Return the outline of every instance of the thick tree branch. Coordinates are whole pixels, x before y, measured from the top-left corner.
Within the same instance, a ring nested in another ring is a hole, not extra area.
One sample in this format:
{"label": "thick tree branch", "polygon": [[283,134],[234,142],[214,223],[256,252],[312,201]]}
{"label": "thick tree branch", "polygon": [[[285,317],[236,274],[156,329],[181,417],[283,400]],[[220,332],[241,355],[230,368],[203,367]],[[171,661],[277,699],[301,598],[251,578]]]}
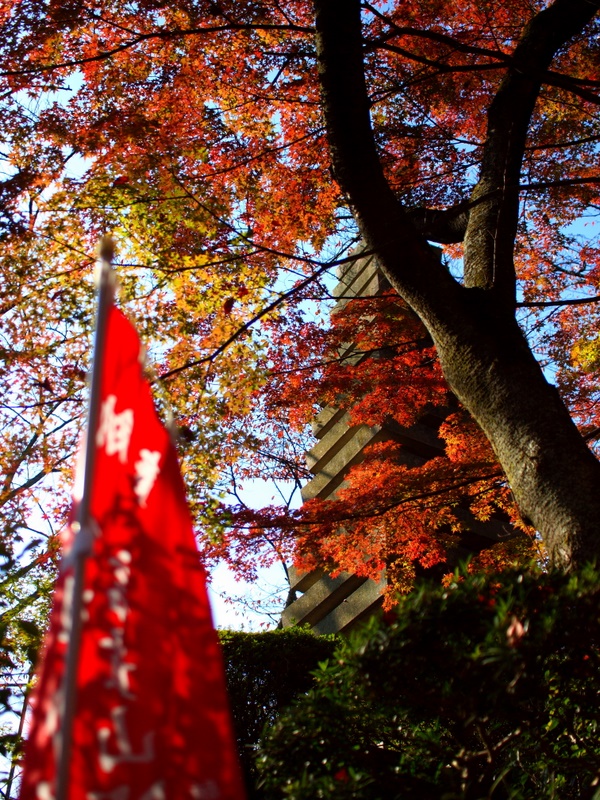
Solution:
{"label": "thick tree branch", "polygon": [[462,203],[452,208],[443,210],[420,208],[412,208],[407,211],[409,218],[419,233],[430,241],[442,244],[459,243],[463,241],[467,229],[469,214],[469,205]]}
{"label": "thick tree branch", "polygon": [[[480,73],[486,71],[506,69],[506,61],[477,62],[470,64],[450,64],[445,60],[428,58],[396,45],[388,43],[380,43],[377,48],[392,52],[414,62],[429,66],[433,69],[431,75],[446,73],[475,72]],[[547,70],[536,77],[541,78],[541,83],[561,88],[583,99],[596,105],[600,104],[600,96],[587,88],[587,82],[551,70]],[[596,85],[596,81],[591,81],[591,85]]]}
{"label": "thick tree branch", "polygon": [[582,137],[576,139],[528,145],[525,149],[533,152],[541,150],[552,150],[562,148],[568,148],[600,141],[600,133]]}
{"label": "thick tree branch", "polygon": [[412,61],[433,67],[438,73],[449,72],[478,72],[490,70],[504,69],[503,62],[492,61],[484,63],[462,64],[449,64],[445,61],[440,59],[432,59],[418,54],[394,44],[386,43],[380,43],[379,48],[402,56]]}
{"label": "thick tree branch", "polygon": [[[365,47],[367,52],[380,48],[395,52],[409,59],[436,67],[441,71],[450,72],[500,68],[509,65],[512,61],[512,56],[502,51],[470,45],[444,33],[407,26],[398,26],[388,17],[369,3],[363,3],[366,8],[389,26],[391,32],[375,40],[367,41]],[[498,63],[452,65],[423,57],[401,47],[389,43],[388,39],[397,37],[420,38],[439,43],[447,48],[446,57],[458,52],[470,55],[477,55],[493,59]],[[591,87],[600,87],[600,81],[577,78],[550,70],[536,74],[544,83],[562,88],[588,101],[596,104],[600,103],[600,96],[591,91]]]}
{"label": "thick tree branch", "polygon": [[[494,192],[482,195],[470,201],[462,202],[448,209],[430,209],[419,207],[407,209],[407,214],[417,231],[429,241],[441,244],[459,243],[463,241],[467,230],[471,209],[501,195],[503,190],[499,189]],[[541,192],[548,189],[571,188],[569,187],[600,184],[600,176],[586,176],[582,177],[565,178],[548,181],[539,181],[506,188],[517,188],[519,192]]]}
{"label": "thick tree branch", "polygon": [[[593,92],[586,86],[587,82],[575,78],[571,76],[549,70],[547,70],[542,78],[542,83],[561,88],[593,104],[600,105],[600,95]],[[597,81],[590,81],[589,85],[598,85]]]}
{"label": "thick tree branch", "polygon": [[557,51],[578,34],[593,17],[600,5],[600,0],[556,0],[551,6],[535,16],[526,26],[515,50],[506,76],[488,111],[488,126],[479,181],[471,199],[494,193],[488,200],[472,209],[465,239],[465,282],[467,286],[493,290],[509,308],[514,307],[516,283],[513,256],[519,209],[519,179],[530,119],[542,84],[542,79]]}
{"label": "thick tree branch", "polygon": [[[445,45],[454,51],[472,55],[479,55],[498,59],[506,62],[510,61],[510,56],[497,49],[484,48],[460,41],[449,35],[436,31],[422,29],[409,26],[398,26],[388,17],[369,3],[362,3],[368,10],[387,24],[390,28],[390,36],[405,36],[428,39]],[[367,49],[374,49],[390,37],[386,36],[367,45]]]}
{"label": "thick tree branch", "polygon": [[[460,288],[434,255],[408,213],[402,207],[384,176],[374,141],[370,118],[370,103],[364,76],[360,4],[359,0],[315,0],[317,39],[317,59],[334,173],[342,189],[350,199],[361,233],[368,246],[376,251],[382,268],[396,289],[418,313],[424,310],[421,304],[429,301],[432,293],[440,300],[458,292]],[[426,220],[449,218],[442,212],[425,212]],[[413,212],[413,216],[419,217],[419,212]]]}

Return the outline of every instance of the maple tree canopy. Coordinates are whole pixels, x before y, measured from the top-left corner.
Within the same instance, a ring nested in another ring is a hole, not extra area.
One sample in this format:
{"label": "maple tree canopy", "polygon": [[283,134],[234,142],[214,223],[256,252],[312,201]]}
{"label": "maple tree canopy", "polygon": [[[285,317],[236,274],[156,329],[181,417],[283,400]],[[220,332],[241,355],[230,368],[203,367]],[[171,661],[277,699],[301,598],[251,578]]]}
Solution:
{"label": "maple tree canopy", "polygon": [[[466,503],[481,520],[500,513],[524,530],[540,532],[552,563],[567,569],[599,555],[600,468],[592,448],[600,427],[596,373],[600,359],[597,338],[600,262],[597,235],[600,54],[598,0],[418,0],[363,2],[356,0],[181,0],[120,3],[109,0],[7,0],[0,11],[0,88],[3,172],[0,184],[2,346],[5,394],[2,407],[2,525],[7,559],[27,526],[52,538],[67,510],[65,472],[81,422],[92,318],[94,248],[101,233],[112,231],[120,243],[121,304],[135,317],[176,412],[187,479],[206,551],[251,575],[271,543],[275,556],[288,556],[295,526],[302,558],[345,567],[375,571],[393,556],[405,578],[410,564],[438,564],[461,527],[457,506]],[[431,404],[448,403],[448,386],[459,401],[440,430],[447,454],[408,474],[392,445],[378,445],[349,480],[352,489],[337,508],[309,508],[297,517],[272,508],[259,515],[223,506],[224,494],[253,476],[302,481],[308,424],[320,402],[346,402],[356,422],[410,424]],[[335,268],[351,261],[357,243],[375,255],[393,290],[370,306],[351,303],[328,324]],[[338,346],[349,329],[358,348],[386,354],[355,367],[339,360]]]}

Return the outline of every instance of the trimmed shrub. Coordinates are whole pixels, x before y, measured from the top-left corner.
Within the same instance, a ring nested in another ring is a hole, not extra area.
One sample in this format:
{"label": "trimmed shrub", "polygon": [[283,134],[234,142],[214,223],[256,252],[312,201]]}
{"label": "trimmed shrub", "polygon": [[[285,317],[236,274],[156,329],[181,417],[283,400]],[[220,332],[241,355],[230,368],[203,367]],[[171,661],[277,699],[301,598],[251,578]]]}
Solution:
{"label": "trimmed shrub", "polygon": [[600,798],[600,582],[598,573],[590,568],[577,575],[522,575],[476,576],[455,580],[448,588],[424,586],[402,600],[394,613],[370,622],[361,633],[340,644],[331,660],[317,670],[315,687],[284,712],[264,736],[258,760],[265,797],[269,800],[331,798],[443,800],[495,798]]}
{"label": "trimmed shrub", "polygon": [[280,712],[299,696],[307,692],[314,684],[313,672],[320,662],[332,657],[337,640],[334,636],[318,637],[305,628],[290,628],[281,630],[253,633],[230,631],[219,631],[224,658],[227,684],[239,752],[250,798],[258,798],[263,796],[258,788],[255,761],[258,742],[265,725],[273,724]]}

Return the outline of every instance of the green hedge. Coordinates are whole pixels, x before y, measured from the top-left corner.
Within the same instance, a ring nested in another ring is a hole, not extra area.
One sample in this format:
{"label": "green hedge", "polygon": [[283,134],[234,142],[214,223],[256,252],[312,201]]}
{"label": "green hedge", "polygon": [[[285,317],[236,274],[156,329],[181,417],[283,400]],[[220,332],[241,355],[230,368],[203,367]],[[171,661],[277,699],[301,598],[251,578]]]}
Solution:
{"label": "green hedge", "polygon": [[240,755],[250,798],[263,797],[257,785],[255,762],[258,741],[265,725],[274,723],[281,711],[292,703],[296,697],[307,692],[314,684],[312,673],[319,664],[332,656],[337,640],[333,637],[317,637],[308,630],[299,627],[256,633],[219,631],[225,662],[227,684]]}
{"label": "green hedge", "polygon": [[296,701],[265,734],[258,759],[264,795],[268,800],[334,798],[442,800],[492,798],[600,798],[600,578],[591,568],[578,575],[472,577],[443,588],[423,587],[401,601],[396,613],[371,622],[361,634],[340,645],[331,661],[318,670],[315,687]]}

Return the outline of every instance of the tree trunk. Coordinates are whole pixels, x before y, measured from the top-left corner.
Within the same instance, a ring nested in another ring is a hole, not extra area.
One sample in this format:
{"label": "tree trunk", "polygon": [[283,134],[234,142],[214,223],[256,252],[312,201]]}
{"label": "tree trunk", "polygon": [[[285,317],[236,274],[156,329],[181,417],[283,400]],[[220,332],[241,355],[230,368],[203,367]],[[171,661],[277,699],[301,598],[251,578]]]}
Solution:
{"label": "tree trunk", "polygon": [[[448,384],[487,435],[506,474],[521,513],[541,533],[553,564],[568,569],[600,556],[600,538],[596,532],[600,518],[600,464],[585,444],[556,390],[546,380],[516,321],[513,253],[518,209],[518,183],[528,124],[543,75],[555,52],[596,13],[599,3],[582,0],[559,0],[529,22],[513,55],[513,62],[488,113],[488,131],[479,183],[473,194],[478,199],[477,213],[469,219],[466,233],[465,286],[458,283],[441,265],[389,187],[377,155],[370,124],[369,105],[363,66],[359,0],[315,0],[318,56],[323,100],[335,176],[349,199],[362,234],[369,248],[377,254],[382,270],[394,288],[418,314],[434,340]],[[519,134],[507,137],[506,126]],[[496,247],[488,247],[493,232]],[[482,193],[491,200],[481,202]]]}
{"label": "tree trunk", "polygon": [[587,447],[566,409],[556,389],[547,382],[514,318],[499,319],[476,293],[471,299],[472,308],[456,314],[450,324],[442,327],[438,321],[432,333],[446,378],[455,393],[479,424],[488,438],[505,472],[522,515],[541,533],[553,564],[567,569],[598,557],[600,550],[598,523],[600,519],[600,464]]}

